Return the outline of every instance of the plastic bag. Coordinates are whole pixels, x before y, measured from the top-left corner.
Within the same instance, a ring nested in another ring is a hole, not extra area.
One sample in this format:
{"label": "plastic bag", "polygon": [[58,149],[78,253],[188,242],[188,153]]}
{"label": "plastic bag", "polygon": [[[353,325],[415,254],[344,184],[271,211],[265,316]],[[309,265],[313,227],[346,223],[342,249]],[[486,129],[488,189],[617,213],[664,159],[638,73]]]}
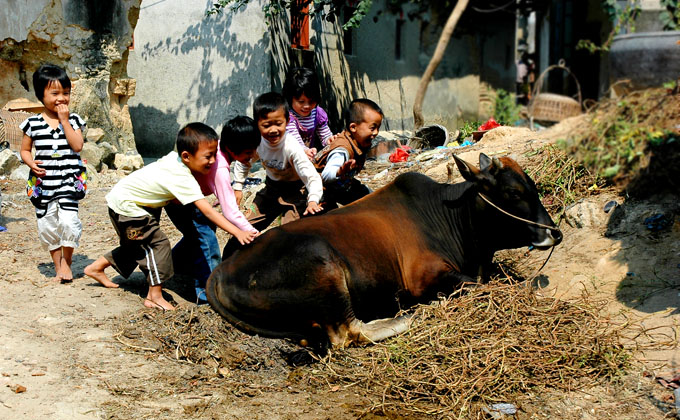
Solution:
{"label": "plastic bag", "polygon": [[401,146],[395,150],[389,157],[389,161],[394,163],[399,162],[404,162],[408,160],[410,147],[406,146]]}

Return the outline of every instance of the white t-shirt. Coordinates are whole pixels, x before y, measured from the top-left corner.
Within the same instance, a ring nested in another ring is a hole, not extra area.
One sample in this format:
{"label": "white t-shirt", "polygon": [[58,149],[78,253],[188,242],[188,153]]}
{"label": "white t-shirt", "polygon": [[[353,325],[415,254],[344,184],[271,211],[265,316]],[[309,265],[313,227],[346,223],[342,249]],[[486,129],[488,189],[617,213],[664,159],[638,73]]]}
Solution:
{"label": "white t-shirt", "polygon": [[[273,148],[266,139],[262,138],[255,159],[259,158],[266,171],[266,176],[275,181],[295,181],[302,180],[308,192],[307,202],[319,202],[323,193],[323,186],[321,178],[314,166],[305,153],[304,149],[293,137],[286,134],[283,140]],[[233,190],[242,190],[247,175],[250,167],[235,161]]]}
{"label": "white t-shirt", "polygon": [[129,217],[142,217],[150,214],[143,207],[163,207],[175,198],[185,205],[204,198],[201,188],[189,169],[181,160],[178,154],[173,151],[155,162],[130,174],[117,183],[106,197],[107,205],[118,214]]}

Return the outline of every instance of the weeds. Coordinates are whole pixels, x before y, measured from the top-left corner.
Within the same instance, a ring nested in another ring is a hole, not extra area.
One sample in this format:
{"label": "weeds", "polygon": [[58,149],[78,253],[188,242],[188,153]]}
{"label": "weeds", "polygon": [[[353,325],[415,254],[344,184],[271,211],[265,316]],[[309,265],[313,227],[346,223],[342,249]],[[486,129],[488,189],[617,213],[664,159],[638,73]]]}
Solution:
{"label": "weeds", "polygon": [[516,103],[514,95],[502,89],[498,89],[496,92],[497,95],[495,100],[494,109],[494,116],[496,121],[502,125],[514,125],[520,118],[520,112],[521,106]]}
{"label": "weeds", "polygon": [[[606,178],[624,187],[642,172],[649,168],[653,157],[661,158],[670,153],[676,153],[680,142],[678,123],[680,119],[680,95],[668,94],[667,89],[653,89],[644,91],[637,91],[616,100],[604,100],[591,113],[590,127],[582,138],[569,140],[562,145],[594,175]],[[657,174],[672,181],[678,170],[672,174],[666,172],[673,169],[663,165],[664,172]],[[645,175],[654,177],[656,171],[646,171]]]}
{"label": "weeds", "polygon": [[571,204],[586,196],[597,193],[605,184],[604,179],[593,174],[581,164],[571,157],[567,156],[564,151],[554,145],[549,145],[527,154],[530,160],[529,164],[525,165],[527,174],[535,181],[540,196],[544,205],[550,214],[554,215],[560,212]]}
{"label": "weeds", "polygon": [[460,139],[465,139],[471,136],[473,132],[478,130],[478,127],[483,123],[477,120],[470,120],[464,122],[462,127],[460,129]]}

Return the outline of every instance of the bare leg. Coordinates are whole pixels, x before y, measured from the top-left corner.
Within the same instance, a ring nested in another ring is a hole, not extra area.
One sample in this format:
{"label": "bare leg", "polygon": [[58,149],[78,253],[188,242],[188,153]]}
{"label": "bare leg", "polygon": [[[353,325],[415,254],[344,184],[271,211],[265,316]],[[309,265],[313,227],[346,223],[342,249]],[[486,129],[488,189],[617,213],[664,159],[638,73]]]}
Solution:
{"label": "bare leg", "polygon": [[73,276],[71,268],[73,251],[75,249],[71,247],[62,247],[61,274],[60,272],[61,282],[70,282],[73,280]]}
{"label": "bare leg", "polygon": [[119,285],[111,281],[105,274],[104,270],[112,264],[106,259],[102,256],[95,261],[84,269],[84,274],[94,279],[104,286],[108,288],[118,288]]}
{"label": "bare leg", "polygon": [[143,305],[149,308],[154,308],[166,310],[173,310],[176,308],[164,299],[162,295],[162,285],[158,285],[154,286],[149,286],[148,293]]}
{"label": "bare leg", "polygon": [[52,279],[55,281],[61,281],[62,279],[61,275],[62,273],[61,265],[62,259],[62,249],[61,247],[50,251],[51,256],[54,264],[55,270],[55,277]]}

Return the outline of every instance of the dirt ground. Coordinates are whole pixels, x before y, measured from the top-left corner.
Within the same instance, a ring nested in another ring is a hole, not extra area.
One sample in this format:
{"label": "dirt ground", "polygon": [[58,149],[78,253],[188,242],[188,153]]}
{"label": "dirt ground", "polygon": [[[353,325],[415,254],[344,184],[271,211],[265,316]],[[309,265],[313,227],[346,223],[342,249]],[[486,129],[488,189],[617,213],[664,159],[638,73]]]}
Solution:
{"label": "dirt ground", "polygon": [[[248,336],[219,324],[234,342],[230,367],[216,372],[209,365],[193,363],[146,346],[137,338],[167,314],[142,307],[147,284],[139,271],[127,280],[109,273],[120,289],[106,289],[81,274],[84,267],[117,244],[117,237],[109,221],[104,196],[123,174],[109,171],[92,177],[88,197],[81,202],[80,216],[84,227],[81,244],[74,255],[74,283],[60,285],[49,280],[55,273],[48,253],[40,247],[35,230],[35,217],[21,181],[0,181],[3,199],[1,225],[8,228],[0,237],[0,419],[163,419],[167,418],[226,419],[278,419],[403,418],[399,413],[370,413],[376,398],[361,394],[351,386],[338,386],[315,379],[315,365],[294,368],[285,361],[300,348],[289,342]],[[565,237],[535,281],[539,293],[552,296],[574,296],[583,292],[607,299],[610,313],[647,328],[650,334],[639,337],[639,357],[643,365],[618,382],[564,395],[539,395],[516,416],[520,418],[549,418],[590,419],[613,418],[646,419],[672,417],[673,393],[657,384],[653,377],[680,371],[680,355],[674,343],[680,320],[680,201],[677,196],[656,196],[636,203],[607,190],[573,205],[561,226]],[[523,165],[532,151],[561,138],[581,123],[573,119],[542,132],[503,127],[488,133],[477,145],[455,150],[460,157],[476,164],[480,151],[492,156],[510,155]],[[411,166],[373,162],[361,177],[374,188],[384,184],[403,171],[418,170],[444,183],[451,155],[434,151]],[[178,276],[164,289],[188,317],[212,315],[208,307],[195,307],[189,279]],[[524,249],[502,253],[497,257],[514,260],[518,270],[528,277],[543,263],[548,253]],[[673,223],[651,231],[642,221],[657,214],[665,214]],[[174,243],[180,237],[165,218],[164,229]],[[612,211],[604,213],[604,205],[613,200],[619,205]]]}

